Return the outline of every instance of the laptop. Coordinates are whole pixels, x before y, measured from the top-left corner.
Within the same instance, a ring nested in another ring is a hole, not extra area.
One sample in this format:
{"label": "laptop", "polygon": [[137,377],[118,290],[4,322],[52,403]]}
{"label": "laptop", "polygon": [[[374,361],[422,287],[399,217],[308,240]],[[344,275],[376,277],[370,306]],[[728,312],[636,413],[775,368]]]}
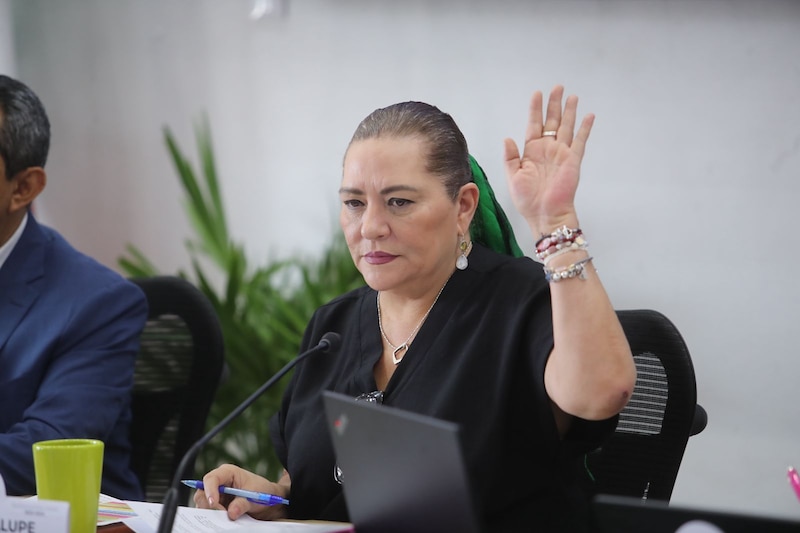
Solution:
{"label": "laptop", "polygon": [[465,471],[457,424],[383,405],[362,401],[335,392],[323,391],[323,398],[329,429],[341,474],[344,494],[351,521],[357,533],[440,533],[448,531],[463,533],[477,533],[479,528]]}
{"label": "laptop", "polygon": [[730,512],[669,505],[665,502],[652,500],[645,503],[639,498],[605,495],[598,495],[593,502],[595,533],[800,533],[800,521]]}

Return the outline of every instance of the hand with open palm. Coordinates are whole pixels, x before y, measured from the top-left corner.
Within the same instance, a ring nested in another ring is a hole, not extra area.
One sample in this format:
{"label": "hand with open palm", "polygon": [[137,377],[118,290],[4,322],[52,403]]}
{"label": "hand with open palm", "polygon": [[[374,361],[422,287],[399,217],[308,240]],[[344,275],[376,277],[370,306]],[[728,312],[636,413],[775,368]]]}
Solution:
{"label": "hand with open palm", "polygon": [[535,236],[550,234],[554,229],[563,225],[573,228],[579,227],[574,205],[574,200],[579,180],[581,164],[585,148],[594,120],[594,115],[590,114],[583,119],[576,134],[575,130],[578,98],[574,95],[568,97],[562,111],[563,86],[558,85],[551,92],[544,117],[542,107],[543,97],[541,91],[536,91],[532,97],[524,147],[521,154],[513,139],[505,139],[505,160],[508,185],[515,207],[526,220]]}

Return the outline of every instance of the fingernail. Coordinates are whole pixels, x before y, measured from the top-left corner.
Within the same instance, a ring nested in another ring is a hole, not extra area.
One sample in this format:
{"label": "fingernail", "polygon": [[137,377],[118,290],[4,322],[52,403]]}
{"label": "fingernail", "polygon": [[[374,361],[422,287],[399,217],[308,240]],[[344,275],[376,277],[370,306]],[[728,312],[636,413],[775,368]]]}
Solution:
{"label": "fingernail", "polygon": [[209,506],[213,508],[214,504],[213,499],[213,497],[209,497],[208,500]]}

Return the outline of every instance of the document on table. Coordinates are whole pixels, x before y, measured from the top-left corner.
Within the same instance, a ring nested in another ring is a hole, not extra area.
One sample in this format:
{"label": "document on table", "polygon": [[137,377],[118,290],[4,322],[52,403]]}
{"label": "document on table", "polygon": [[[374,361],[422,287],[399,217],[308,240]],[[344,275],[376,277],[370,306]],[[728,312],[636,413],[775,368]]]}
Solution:
{"label": "document on table", "polygon": [[[246,515],[233,522],[229,519],[225,511],[184,507],[179,507],[174,521],[173,533],[216,533],[230,531],[236,533],[338,533],[353,532],[352,524],[342,523],[328,523],[277,521],[260,521]],[[163,504],[146,502],[126,501],[137,516],[124,519],[123,523],[136,533],[154,533],[157,529]]]}
{"label": "document on table", "polygon": [[117,499],[101,493],[99,498],[97,527],[121,522],[124,519],[136,516],[136,514],[127,502]]}

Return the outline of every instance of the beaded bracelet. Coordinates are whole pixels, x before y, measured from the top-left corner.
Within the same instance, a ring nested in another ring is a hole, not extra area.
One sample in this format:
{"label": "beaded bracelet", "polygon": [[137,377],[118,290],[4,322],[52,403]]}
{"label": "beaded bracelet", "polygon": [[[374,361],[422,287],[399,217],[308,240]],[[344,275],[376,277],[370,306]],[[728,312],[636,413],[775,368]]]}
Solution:
{"label": "beaded bracelet", "polygon": [[582,230],[579,228],[572,229],[564,225],[554,230],[550,235],[541,234],[542,235],[535,245],[538,252],[548,247],[551,243],[556,242],[573,241],[575,236],[582,235]]}
{"label": "beaded bracelet", "polygon": [[582,237],[583,233],[580,228],[571,229],[565,225],[556,229],[549,235],[544,235],[535,243],[536,257],[539,262],[544,262],[547,257],[552,255],[561,250],[567,248],[584,249],[589,245]]}
{"label": "beaded bracelet", "polygon": [[550,247],[544,252],[535,254],[538,261],[546,266],[552,258],[571,252],[588,249],[588,243],[582,237],[578,237],[576,240],[570,243],[565,243]]}
{"label": "beaded bracelet", "polygon": [[585,272],[585,264],[594,259],[590,256],[560,269],[552,270],[546,267],[544,269],[545,277],[548,282],[557,282],[561,280],[578,276],[582,279],[587,279]]}

